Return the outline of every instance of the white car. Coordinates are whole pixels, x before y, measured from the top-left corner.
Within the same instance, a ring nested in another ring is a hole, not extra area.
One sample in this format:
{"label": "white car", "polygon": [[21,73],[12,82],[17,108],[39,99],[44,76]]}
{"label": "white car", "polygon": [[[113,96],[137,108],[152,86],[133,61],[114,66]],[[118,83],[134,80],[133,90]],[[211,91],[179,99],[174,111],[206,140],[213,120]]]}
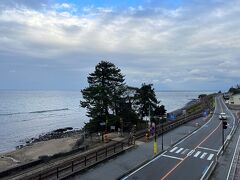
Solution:
{"label": "white car", "polygon": [[227,120],[227,118],[226,113],[220,113],[219,115],[219,119],[222,120]]}

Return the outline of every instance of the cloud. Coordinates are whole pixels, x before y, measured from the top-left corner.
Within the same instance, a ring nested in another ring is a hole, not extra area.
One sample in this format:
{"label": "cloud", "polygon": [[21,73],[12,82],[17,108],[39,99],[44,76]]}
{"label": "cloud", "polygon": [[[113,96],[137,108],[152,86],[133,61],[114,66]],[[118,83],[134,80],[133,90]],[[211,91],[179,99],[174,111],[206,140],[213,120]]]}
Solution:
{"label": "cloud", "polygon": [[37,9],[41,9],[49,4],[51,2],[48,0],[40,0],[42,1],[35,0],[37,1],[33,0],[1,0],[0,3],[0,11],[1,9],[12,8],[26,8]]}
{"label": "cloud", "polygon": [[[225,2],[222,4],[217,1],[213,1],[202,3],[202,1],[195,1],[189,4],[179,4],[170,8],[147,6],[130,7],[124,10],[110,7],[101,7],[87,6],[79,9],[77,5],[66,3],[48,5],[50,1],[20,1],[5,1],[1,2],[0,21],[0,59],[14,55],[19,58],[12,60],[24,59],[41,65],[41,61],[54,62],[57,67],[69,68],[69,72],[87,74],[86,69],[92,69],[99,60],[107,60],[111,61],[121,68],[126,76],[127,82],[133,85],[138,85],[144,82],[154,83],[161,87],[161,85],[176,84],[180,87],[191,88],[191,82],[199,82],[204,87],[204,81],[211,82],[216,81],[220,83],[222,78],[229,82],[239,77],[239,69],[240,29],[240,1]],[[40,9],[47,6],[49,8]]]}
{"label": "cloud", "polygon": [[171,83],[172,81],[172,80],[168,78],[169,79],[165,79],[162,83]]}

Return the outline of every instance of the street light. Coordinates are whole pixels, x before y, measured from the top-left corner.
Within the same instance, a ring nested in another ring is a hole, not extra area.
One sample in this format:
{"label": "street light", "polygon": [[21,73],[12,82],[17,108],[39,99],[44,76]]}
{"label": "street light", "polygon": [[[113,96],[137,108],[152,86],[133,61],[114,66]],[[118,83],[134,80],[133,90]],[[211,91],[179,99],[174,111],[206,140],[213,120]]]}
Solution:
{"label": "street light", "polygon": [[162,152],[163,150],[163,117],[161,115],[160,120],[161,124],[161,128],[162,142]]}

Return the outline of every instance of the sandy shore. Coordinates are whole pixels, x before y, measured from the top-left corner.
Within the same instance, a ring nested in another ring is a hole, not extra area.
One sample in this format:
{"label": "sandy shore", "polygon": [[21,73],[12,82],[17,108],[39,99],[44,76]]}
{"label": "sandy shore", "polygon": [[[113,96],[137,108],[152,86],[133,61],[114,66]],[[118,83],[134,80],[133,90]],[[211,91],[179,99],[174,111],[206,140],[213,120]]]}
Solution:
{"label": "sandy shore", "polygon": [[[69,137],[56,139],[52,139],[50,140],[37,142],[30,145],[17,150],[6,153],[0,153],[0,172],[10,168],[36,160],[38,160],[40,156],[51,156],[55,154],[71,151],[75,146],[78,140],[81,138],[79,134],[78,135],[74,135]],[[100,138],[95,135],[96,136],[89,137],[85,139],[84,144],[89,146],[89,149],[99,146],[100,146],[105,143],[103,143]],[[109,140],[114,139],[116,139],[120,136],[116,133],[109,133],[108,136]]]}
{"label": "sandy shore", "polygon": [[79,138],[79,136],[72,136],[74,137],[70,137],[58,139],[54,139],[35,143],[29,146],[24,147],[20,149],[6,153],[4,153],[0,154],[0,171],[22,164],[35,160],[36,160],[41,156],[48,155],[46,156],[51,156],[59,153],[71,151],[74,146]]}

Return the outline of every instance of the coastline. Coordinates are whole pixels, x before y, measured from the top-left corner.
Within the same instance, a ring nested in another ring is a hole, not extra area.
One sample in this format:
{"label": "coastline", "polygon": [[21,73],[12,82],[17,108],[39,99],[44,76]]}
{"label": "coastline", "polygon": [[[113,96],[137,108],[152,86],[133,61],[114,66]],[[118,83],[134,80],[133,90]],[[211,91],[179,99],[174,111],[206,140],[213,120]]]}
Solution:
{"label": "coastline", "polygon": [[70,151],[75,145],[79,137],[73,136],[72,137],[68,137],[59,139],[53,139],[46,141],[37,142],[32,144],[13,151],[1,154],[0,155],[0,171],[6,170],[6,169],[17,166],[21,164],[27,163],[32,161],[37,160],[42,156],[51,156],[58,153],[61,153]]}
{"label": "coastline", "polygon": [[[16,150],[11,151],[2,153],[0,153],[0,171],[4,171],[2,170],[13,167],[29,162],[36,160],[44,156],[51,156],[55,154],[63,153],[68,152],[76,148],[76,144],[79,148],[83,143],[81,142],[83,130],[79,129],[74,129],[71,127],[66,127],[51,131],[47,133],[40,135],[36,138],[25,139],[26,144],[17,147]],[[190,100],[180,108],[172,112],[178,111],[182,112],[183,109],[194,104],[195,100]],[[102,144],[96,136],[92,139],[91,137],[91,146],[97,146]],[[83,142],[85,145],[89,144],[89,139],[88,142]]]}
{"label": "coastline", "polygon": [[25,141],[24,145],[20,145],[16,147],[16,149],[11,151],[0,153],[0,171],[3,171],[9,168],[10,168],[23,164],[40,159],[40,158],[53,156],[53,155],[61,153],[65,153],[70,151],[77,147],[82,145],[83,141],[82,130],[78,129],[74,129],[71,127],[67,127],[63,128],[57,129],[47,133],[40,135],[37,138],[33,138],[22,140]]}
{"label": "coastline", "polygon": [[[35,138],[32,142],[27,143],[26,145],[19,148],[15,150],[3,153],[0,153],[0,172],[4,171],[8,169],[28,163],[41,159],[44,159],[56,155],[69,152],[77,149],[83,152],[88,149],[91,149],[100,146],[104,144],[101,140],[99,136],[95,135],[91,137],[84,137],[81,130],[73,130],[67,131],[68,128],[61,128],[63,129],[58,129],[51,132],[47,133],[39,138]],[[116,133],[109,133],[109,139],[117,138],[119,135]],[[61,131],[66,130],[66,132]]]}

